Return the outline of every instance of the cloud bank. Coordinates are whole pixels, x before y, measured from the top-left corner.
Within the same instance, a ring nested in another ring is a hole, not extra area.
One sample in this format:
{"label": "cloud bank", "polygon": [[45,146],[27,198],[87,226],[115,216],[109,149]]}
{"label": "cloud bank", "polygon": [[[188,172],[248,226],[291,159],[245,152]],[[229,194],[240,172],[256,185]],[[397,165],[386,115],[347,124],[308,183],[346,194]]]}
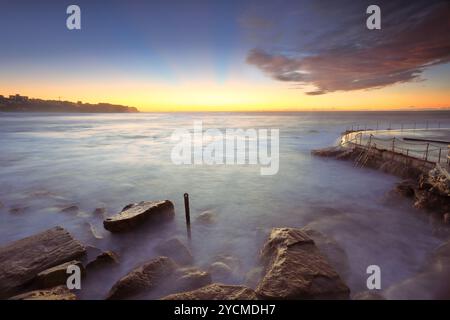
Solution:
{"label": "cloud bank", "polygon": [[[269,76],[276,80],[294,83],[300,87],[307,86],[316,88],[306,93],[310,95],[318,95],[336,91],[345,91],[385,87],[393,84],[418,80],[424,70],[428,67],[450,61],[450,4],[445,1],[378,1],[382,14],[382,30],[368,30],[365,23],[367,16],[365,10],[370,2],[356,5],[349,1],[320,1],[320,6],[307,1],[278,1],[274,4],[279,8],[275,15],[264,13],[262,17],[257,17],[262,21],[267,20],[266,25],[275,25],[269,38],[261,37],[258,47],[250,51],[246,62],[257,67]],[[263,35],[269,34],[266,27]],[[286,12],[285,19],[280,12]]]}

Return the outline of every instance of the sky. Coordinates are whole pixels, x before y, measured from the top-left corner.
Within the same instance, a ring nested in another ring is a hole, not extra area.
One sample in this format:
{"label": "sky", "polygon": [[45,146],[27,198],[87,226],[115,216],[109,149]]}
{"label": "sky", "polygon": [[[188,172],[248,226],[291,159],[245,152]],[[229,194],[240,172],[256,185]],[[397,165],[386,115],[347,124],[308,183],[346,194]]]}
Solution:
{"label": "sky", "polygon": [[[450,5],[446,0],[408,1],[292,0],[235,0],[101,1],[97,0],[45,1],[0,0],[0,95],[18,94],[39,98],[89,102],[106,102],[134,106],[143,111],[282,111],[309,110],[381,110],[441,108],[450,108]],[[67,30],[66,25],[66,7],[76,3],[81,9],[81,30]],[[376,3],[381,9],[381,30],[369,30],[366,26],[366,7]]]}

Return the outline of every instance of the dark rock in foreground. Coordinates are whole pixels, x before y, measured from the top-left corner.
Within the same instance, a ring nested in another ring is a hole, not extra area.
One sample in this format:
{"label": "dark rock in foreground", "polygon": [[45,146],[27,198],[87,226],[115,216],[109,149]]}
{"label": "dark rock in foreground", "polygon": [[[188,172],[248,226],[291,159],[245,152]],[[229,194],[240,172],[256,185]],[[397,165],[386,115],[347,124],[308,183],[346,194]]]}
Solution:
{"label": "dark rock in foreground", "polygon": [[164,200],[162,201],[144,201],[134,204],[127,205],[121,212],[111,217],[104,220],[103,224],[105,229],[109,230],[111,232],[121,232],[128,231],[140,225],[145,222],[152,223],[159,223],[173,219],[175,214],[174,210],[174,206],[172,202],[168,200]]}
{"label": "dark rock in foreground", "polygon": [[82,256],[85,252],[84,246],[77,241],[64,229],[60,227],[56,227],[43,232],[14,242],[0,248],[0,298],[5,298],[20,293],[27,284],[34,279],[37,274],[45,270],[69,261],[76,260]]}
{"label": "dark rock in foreground", "polygon": [[133,270],[118,281],[111,289],[108,295],[107,299],[126,299],[151,289],[161,284],[165,279],[173,274],[177,267],[175,263],[169,257],[158,257],[148,262]]}
{"label": "dark rock in foreground", "polygon": [[77,299],[76,295],[69,290],[66,286],[59,286],[50,289],[42,290],[37,290],[18,295],[10,298],[10,300],[75,300]]}
{"label": "dark rock in foreground", "polygon": [[196,290],[185,292],[173,294],[167,296],[161,299],[163,300],[257,300],[256,292],[246,286],[228,285],[215,283]]}
{"label": "dark rock in foreground", "polygon": [[67,274],[67,268],[71,265],[77,265],[80,269],[82,274],[84,274],[84,268],[81,262],[76,260],[72,260],[74,261],[67,262],[63,264],[53,267],[43,271],[38,274],[35,281],[37,286],[42,289],[47,288],[55,287],[61,285],[66,285],[67,277],[68,279],[69,274]]}
{"label": "dark rock in foreground", "polygon": [[256,290],[258,296],[264,299],[348,299],[350,291],[333,268],[330,265],[326,258],[320,253],[312,239],[305,233],[299,229],[291,228],[273,228],[269,238],[263,249],[261,255],[266,267],[265,273]]}

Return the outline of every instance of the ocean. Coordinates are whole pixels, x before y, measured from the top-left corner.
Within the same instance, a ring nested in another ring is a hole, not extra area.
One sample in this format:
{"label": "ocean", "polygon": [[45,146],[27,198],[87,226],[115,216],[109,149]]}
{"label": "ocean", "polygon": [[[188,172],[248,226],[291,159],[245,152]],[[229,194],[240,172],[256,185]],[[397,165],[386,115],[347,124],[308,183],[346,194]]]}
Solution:
{"label": "ocean", "polygon": [[[64,114],[0,113],[0,245],[22,238],[58,225],[63,226],[82,242],[106,250],[113,250],[119,254],[121,262],[118,270],[92,278],[87,277],[80,294],[82,298],[102,299],[116,280],[138,264],[156,256],[154,248],[161,240],[176,237],[189,244],[197,266],[206,269],[220,255],[232,256],[237,265],[232,275],[225,279],[212,279],[232,284],[244,284],[248,272],[258,266],[258,254],[272,227],[307,227],[320,231],[342,248],[346,259],[341,275],[353,293],[366,290],[367,265],[379,265],[382,272],[382,289],[388,289],[413,276],[422,269],[430,254],[448,235],[438,232],[439,227],[430,215],[413,208],[410,200],[400,198],[393,201],[389,195],[399,178],[366,168],[355,168],[351,162],[312,157],[310,153],[312,149],[334,145],[340,140],[340,133],[352,127],[426,127],[450,128],[450,112],[436,111],[432,112],[310,112],[288,113],[151,113],[129,114]],[[230,128],[279,130],[279,171],[273,175],[260,175],[260,165],[175,165],[170,158],[174,145],[171,136],[175,129],[193,127],[194,121],[202,121],[204,129],[213,128],[225,131]],[[167,198],[175,203],[176,222],[162,227],[142,229],[122,235],[111,234],[102,228],[102,216],[93,211],[104,207],[109,215],[115,214],[129,203]],[[415,293],[392,290],[388,298],[435,298],[433,290],[421,290],[424,284],[418,284]],[[183,196],[187,192],[190,197],[192,228],[192,238],[189,243],[186,235]],[[211,211],[217,221],[205,225],[196,218],[204,211]],[[68,206],[78,206],[79,212],[60,212]]]}

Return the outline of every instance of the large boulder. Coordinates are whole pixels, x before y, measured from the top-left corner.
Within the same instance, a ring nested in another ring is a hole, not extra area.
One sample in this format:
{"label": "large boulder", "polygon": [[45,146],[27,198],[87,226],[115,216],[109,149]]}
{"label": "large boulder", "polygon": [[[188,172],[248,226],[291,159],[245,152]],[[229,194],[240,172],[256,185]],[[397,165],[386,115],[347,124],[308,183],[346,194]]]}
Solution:
{"label": "large boulder", "polygon": [[76,260],[72,260],[74,261],[67,262],[63,264],[50,268],[41,272],[36,276],[35,281],[36,285],[41,289],[55,287],[61,285],[66,285],[66,282],[69,275],[67,272],[68,267],[72,265],[77,265],[80,269],[83,276],[85,269],[84,268],[81,262]]}
{"label": "large boulder", "polygon": [[194,267],[184,268],[179,268],[177,264],[170,258],[161,256],[162,257],[155,258],[133,270],[117,282],[110,291],[107,299],[124,299],[140,297],[149,297],[153,298],[164,295],[176,292],[192,290],[202,287],[211,283],[211,277],[209,273],[198,269]]}
{"label": "large boulder", "polygon": [[330,265],[325,256],[320,253],[313,240],[304,232],[299,229],[293,228],[274,228],[261,253],[261,257],[265,266],[265,273],[256,290],[258,296],[264,299],[348,299],[350,291],[337,273]]}
{"label": "large boulder", "polygon": [[112,232],[121,232],[128,231],[146,222],[151,223],[159,223],[171,220],[173,219],[175,214],[174,210],[174,206],[172,202],[168,200],[164,200],[162,201],[144,201],[137,203],[127,205],[120,213],[108,218],[103,221],[104,228]]}
{"label": "large boulder", "polygon": [[229,285],[215,283],[196,290],[185,292],[178,293],[169,295],[161,299],[164,300],[256,300],[257,298],[256,293],[251,289],[245,286]]}
{"label": "large boulder", "polygon": [[18,295],[10,298],[10,300],[75,300],[77,299],[76,295],[69,290],[66,286],[59,286],[49,289],[41,290],[37,290]]}
{"label": "large boulder", "polygon": [[193,263],[193,257],[190,250],[177,238],[173,238],[168,240],[160,242],[155,248],[155,249],[159,254],[170,257],[176,262],[181,265],[188,265]]}
{"label": "large boulder", "polygon": [[164,280],[175,272],[177,266],[173,260],[167,257],[158,257],[136,268],[116,282],[111,289],[108,295],[107,299],[127,299],[159,286]]}
{"label": "large boulder", "polygon": [[78,260],[85,252],[85,247],[77,241],[64,229],[60,227],[56,227],[40,233],[11,243],[0,248],[0,298],[6,298],[19,293],[35,278],[38,273],[50,268],[72,260]]}

